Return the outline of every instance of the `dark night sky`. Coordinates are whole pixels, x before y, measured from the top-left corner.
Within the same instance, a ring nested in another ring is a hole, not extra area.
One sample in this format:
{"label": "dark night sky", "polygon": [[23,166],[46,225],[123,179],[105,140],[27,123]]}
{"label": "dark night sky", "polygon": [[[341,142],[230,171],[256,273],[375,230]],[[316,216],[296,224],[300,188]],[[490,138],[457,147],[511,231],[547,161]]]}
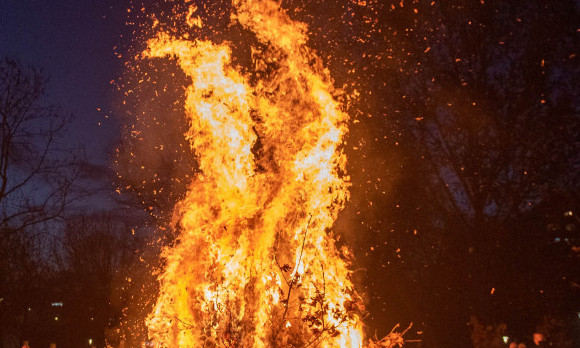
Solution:
{"label": "dark night sky", "polygon": [[121,1],[109,0],[94,1],[84,0],[65,0],[55,1],[33,0],[0,0],[0,56],[8,56],[19,59],[24,63],[43,69],[49,78],[48,93],[48,100],[61,108],[64,112],[72,114],[74,118],[70,137],[71,143],[80,143],[86,148],[88,160],[96,164],[107,165],[107,155],[111,150],[119,133],[119,122],[112,113],[114,102],[114,87],[109,83],[123,72],[122,60],[115,56],[114,48],[118,43],[125,28],[125,17],[127,4]]}

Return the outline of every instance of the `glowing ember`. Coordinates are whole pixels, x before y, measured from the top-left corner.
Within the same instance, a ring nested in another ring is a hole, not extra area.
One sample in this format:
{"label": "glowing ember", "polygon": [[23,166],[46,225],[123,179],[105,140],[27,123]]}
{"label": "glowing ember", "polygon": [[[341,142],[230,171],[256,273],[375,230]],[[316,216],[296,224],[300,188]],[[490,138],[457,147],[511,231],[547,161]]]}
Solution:
{"label": "glowing ember", "polygon": [[[254,33],[262,45],[260,49],[252,49],[256,70],[250,74],[242,74],[231,65],[229,45],[175,37],[163,32],[148,42],[147,58],[173,57],[192,82],[186,92],[186,114],[191,125],[187,136],[198,158],[201,173],[192,181],[187,196],[176,208],[181,232],[178,243],[164,251],[166,267],[160,278],[160,293],[154,311],[148,318],[149,335],[162,347],[236,346],[241,347],[362,347],[362,331],[357,309],[358,298],[352,287],[347,261],[349,252],[337,250],[330,228],[348,197],[348,185],[344,178],[345,155],[339,150],[346,130],[347,116],[333,96],[332,80],[316,55],[306,45],[306,25],[292,20],[273,0],[232,0],[236,13],[231,18]],[[192,7],[186,22],[193,27],[203,25]]]}

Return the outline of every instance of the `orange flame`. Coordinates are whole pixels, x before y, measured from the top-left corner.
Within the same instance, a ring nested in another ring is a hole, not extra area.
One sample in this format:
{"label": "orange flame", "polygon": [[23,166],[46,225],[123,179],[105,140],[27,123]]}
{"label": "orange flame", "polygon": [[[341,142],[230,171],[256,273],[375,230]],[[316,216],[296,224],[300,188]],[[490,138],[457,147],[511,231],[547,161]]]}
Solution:
{"label": "orange flame", "polygon": [[351,282],[347,262],[337,249],[330,229],[348,197],[348,184],[344,175],[346,158],[339,148],[346,133],[347,115],[333,96],[332,80],[318,58],[306,45],[307,25],[292,20],[273,0],[232,0],[237,13],[231,18],[253,32],[266,49],[253,51],[258,81],[250,83],[250,79],[231,66],[231,51],[227,44],[215,44],[209,41],[179,39],[162,32],[148,42],[147,58],[173,57],[192,82],[186,92],[186,114],[191,125],[187,136],[198,158],[201,173],[192,181],[187,195],[177,208],[181,233],[177,244],[165,250],[166,267],[160,278],[160,292],[156,305],[147,322],[151,337],[160,346],[175,347],[234,346],[239,347],[362,347],[362,324],[354,308],[357,301]]}

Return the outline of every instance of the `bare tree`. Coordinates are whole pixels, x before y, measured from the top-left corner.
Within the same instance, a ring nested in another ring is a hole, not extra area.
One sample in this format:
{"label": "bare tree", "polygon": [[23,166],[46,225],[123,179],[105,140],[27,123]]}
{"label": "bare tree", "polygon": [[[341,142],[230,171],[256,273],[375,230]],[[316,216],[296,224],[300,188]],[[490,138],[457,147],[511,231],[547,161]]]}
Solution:
{"label": "bare tree", "polygon": [[46,95],[47,77],[38,69],[27,66],[14,59],[0,57],[0,289],[0,339],[15,339],[19,335],[35,329],[31,329],[46,301],[45,282],[52,274],[47,272],[45,238],[56,226],[54,222],[64,217],[65,210],[78,196],[74,184],[81,170],[79,152],[71,147],[65,136],[66,127],[70,117],[48,102]]}
{"label": "bare tree", "polygon": [[[550,284],[536,275],[541,265],[540,248],[549,244],[549,237],[540,223],[524,226],[523,222],[541,214],[540,205],[554,197],[577,197],[578,183],[579,143],[577,137],[580,128],[578,89],[570,83],[580,72],[574,64],[574,29],[570,24],[575,11],[574,3],[544,1],[520,3],[495,0],[468,4],[458,1],[428,4],[412,17],[412,30],[405,30],[405,39],[398,43],[401,30],[392,38],[395,51],[407,53],[393,64],[407,74],[397,74],[393,115],[402,114],[397,118],[405,170],[396,198],[402,209],[394,215],[394,229],[401,231],[387,241],[404,250],[395,256],[413,272],[411,285],[417,282],[428,296],[419,295],[429,304],[430,328],[425,332],[438,338],[440,346],[463,345],[469,340],[464,327],[471,313],[487,324],[502,316],[509,319],[513,314],[497,305],[501,301],[514,312],[527,309],[536,297],[511,284],[522,284],[538,293]],[[551,272],[557,274],[557,264],[554,258],[548,262]],[[525,298],[527,307],[513,305],[518,297]],[[439,334],[448,330],[460,335]],[[497,296],[509,292],[511,297]]]}
{"label": "bare tree", "polygon": [[10,231],[15,232],[22,231],[28,227],[62,217],[65,209],[74,199],[72,194],[73,184],[79,172],[79,158],[66,143],[63,132],[69,118],[55,107],[47,103],[45,91],[47,80],[41,71],[32,67],[25,66],[16,60],[5,58],[0,61],[0,228],[4,237]]}
{"label": "bare tree", "polygon": [[137,250],[143,241],[133,234],[130,226],[124,222],[122,217],[109,213],[99,213],[68,218],[62,237],[58,239],[53,250],[53,260],[56,267],[58,282],[55,286],[62,297],[63,305],[63,337],[73,346],[81,345],[88,336],[100,345],[104,345],[105,331],[118,328],[127,306],[127,302],[139,291],[131,286],[138,275],[134,274],[134,267],[139,262]]}
{"label": "bare tree", "polygon": [[[38,250],[35,246],[36,240],[22,233],[11,233],[0,239],[0,344],[17,341],[28,323],[30,315],[36,314],[37,289],[43,278],[36,253]],[[34,313],[31,312],[34,306]]]}

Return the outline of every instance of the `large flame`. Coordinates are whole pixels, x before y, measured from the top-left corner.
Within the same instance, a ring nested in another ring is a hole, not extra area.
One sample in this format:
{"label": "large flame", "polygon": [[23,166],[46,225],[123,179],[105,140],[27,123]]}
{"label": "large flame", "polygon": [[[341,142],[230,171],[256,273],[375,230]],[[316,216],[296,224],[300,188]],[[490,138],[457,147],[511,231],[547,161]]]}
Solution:
{"label": "large flame", "polygon": [[188,194],[178,206],[180,236],[177,243],[164,251],[166,266],[160,278],[160,292],[156,305],[147,322],[152,340],[165,347],[235,346],[240,347],[362,347],[362,332],[360,319],[355,309],[357,300],[350,279],[347,250],[338,251],[330,228],[348,197],[348,186],[344,172],[346,157],[339,149],[346,132],[347,115],[334,97],[331,78],[318,57],[306,45],[306,25],[293,20],[272,0],[233,0],[235,13],[231,18],[253,32],[263,48],[254,50],[255,71],[250,75],[241,73],[232,66],[230,46],[200,40],[192,41],[162,33],[148,43],[147,58],[174,57],[191,82],[186,92],[185,111],[190,123],[188,138],[198,158],[201,173],[191,182]]}

